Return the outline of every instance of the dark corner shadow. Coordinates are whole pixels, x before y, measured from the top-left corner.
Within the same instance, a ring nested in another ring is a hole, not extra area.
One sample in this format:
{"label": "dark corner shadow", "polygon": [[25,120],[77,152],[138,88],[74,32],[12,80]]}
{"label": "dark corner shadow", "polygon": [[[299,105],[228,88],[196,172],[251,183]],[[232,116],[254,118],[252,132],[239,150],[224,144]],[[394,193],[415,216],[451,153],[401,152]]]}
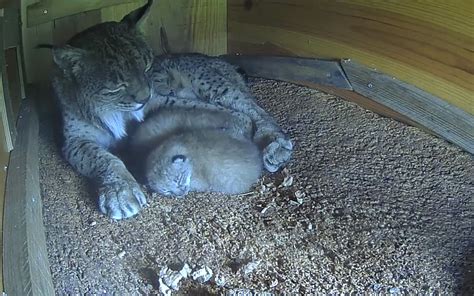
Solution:
{"label": "dark corner shadow", "polygon": [[459,288],[460,288],[460,295],[474,295],[474,240],[470,242],[470,243],[463,257],[464,261],[461,266],[462,270],[461,271],[461,276]]}

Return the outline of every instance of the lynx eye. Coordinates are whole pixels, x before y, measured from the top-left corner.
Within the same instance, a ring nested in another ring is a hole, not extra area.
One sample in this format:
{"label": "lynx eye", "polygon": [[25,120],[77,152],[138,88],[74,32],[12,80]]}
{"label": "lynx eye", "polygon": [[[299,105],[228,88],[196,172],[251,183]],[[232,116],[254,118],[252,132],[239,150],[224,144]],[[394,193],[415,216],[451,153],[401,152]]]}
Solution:
{"label": "lynx eye", "polygon": [[103,90],[103,93],[106,94],[111,94],[109,95],[117,94],[122,91],[125,90],[126,87],[125,84],[123,84],[118,87],[111,89],[107,89]]}

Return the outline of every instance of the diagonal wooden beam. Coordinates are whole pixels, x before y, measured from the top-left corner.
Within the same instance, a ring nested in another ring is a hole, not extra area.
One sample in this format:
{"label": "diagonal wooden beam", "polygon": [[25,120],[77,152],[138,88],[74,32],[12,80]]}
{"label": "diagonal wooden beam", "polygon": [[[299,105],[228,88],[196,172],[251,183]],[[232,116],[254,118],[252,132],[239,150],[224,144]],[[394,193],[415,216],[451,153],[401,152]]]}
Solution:
{"label": "diagonal wooden beam", "polygon": [[338,60],[326,60],[307,58],[284,57],[276,56],[244,55],[223,55],[222,58],[233,64],[240,66],[248,75],[253,76],[285,81],[298,81],[302,83],[316,84],[334,87],[347,90],[353,90],[344,73],[342,68]]}

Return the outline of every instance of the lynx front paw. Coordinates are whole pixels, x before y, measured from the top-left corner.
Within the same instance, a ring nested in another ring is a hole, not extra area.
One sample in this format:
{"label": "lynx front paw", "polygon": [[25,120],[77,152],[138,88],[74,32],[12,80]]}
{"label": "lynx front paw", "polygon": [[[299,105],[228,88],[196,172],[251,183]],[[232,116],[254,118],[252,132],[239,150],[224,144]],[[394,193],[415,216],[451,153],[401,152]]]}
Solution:
{"label": "lynx front paw", "polygon": [[99,207],[101,212],[116,220],[127,218],[136,215],[140,210],[140,209],[146,205],[146,198],[138,184],[134,181],[121,181],[110,184],[106,184],[101,187],[99,191]]}
{"label": "lynx front paw", "polygon": [[293,148],[293,144],[289,139],[281,138],[277,138],[265,147],[263,151],[263,160],[265,168],[270,172],[275,172],[279,170],[284,164],[288,162],[291,156]]}

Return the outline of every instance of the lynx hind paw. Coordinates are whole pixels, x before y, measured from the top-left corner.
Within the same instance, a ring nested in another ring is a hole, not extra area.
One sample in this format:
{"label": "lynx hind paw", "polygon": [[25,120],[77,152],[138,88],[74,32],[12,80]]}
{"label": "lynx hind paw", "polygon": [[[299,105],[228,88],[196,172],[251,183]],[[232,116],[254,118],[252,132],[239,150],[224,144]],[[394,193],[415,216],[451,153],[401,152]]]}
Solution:
{"label": "lynx hind paw", "polygon": [[277,138],[265,147],[263,151],[263,158],[264,166],[266,170],[272,173],[277,171],[281,168],[290,160],[293,149],[293,144],[290,139],[281,138]]}
{"label": "lynx hind paw", "polygon": [[146,206],[146,198],[138,184],[134,181],[122,181],[111,184],[104,185],[99,191],[99,207],[101,212],[114,219],[118,220],[128,218],[134,216],[140,211],[140,209]]}

